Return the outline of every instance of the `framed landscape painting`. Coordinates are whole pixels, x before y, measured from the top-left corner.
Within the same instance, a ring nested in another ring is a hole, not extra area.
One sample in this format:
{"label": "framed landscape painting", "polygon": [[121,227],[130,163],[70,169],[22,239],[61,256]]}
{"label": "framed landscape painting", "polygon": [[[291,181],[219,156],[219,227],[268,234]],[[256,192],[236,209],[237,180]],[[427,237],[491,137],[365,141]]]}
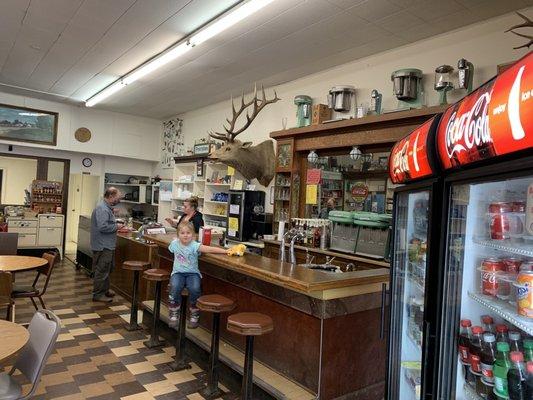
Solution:
{"label": "framed landscape painting", "polygon": [[0,104],[0,140],[4,140],[29,142],[56,146],[57,137],[58,113],[15,106]]}

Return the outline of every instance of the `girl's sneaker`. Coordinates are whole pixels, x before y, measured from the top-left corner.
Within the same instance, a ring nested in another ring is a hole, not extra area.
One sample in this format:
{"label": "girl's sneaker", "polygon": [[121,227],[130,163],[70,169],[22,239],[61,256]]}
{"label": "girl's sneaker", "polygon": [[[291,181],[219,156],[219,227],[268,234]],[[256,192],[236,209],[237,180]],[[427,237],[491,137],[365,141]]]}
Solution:
{"label": "girl's sneaker", "polygon": [[179,306],[175,306],[173,307],[169,307],[169,313],[170,325],[174,325],[178,322],[179,316],[180,307]]}
{"label": "girl's sneaker", "polygon": [[194,329],[198,327],[199,326],[200,310],[196,308],[194,309],[191,308],[190,310],[190,314],[188,326],[190,329]]}

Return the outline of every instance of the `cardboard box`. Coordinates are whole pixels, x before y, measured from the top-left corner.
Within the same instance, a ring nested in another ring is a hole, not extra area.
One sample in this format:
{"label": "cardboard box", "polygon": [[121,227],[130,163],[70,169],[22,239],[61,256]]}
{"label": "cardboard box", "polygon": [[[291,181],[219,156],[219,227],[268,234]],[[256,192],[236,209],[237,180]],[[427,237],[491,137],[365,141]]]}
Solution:
{"label": "cardboard box", "polygon": [[317,125],[322,123],[327,120],[331,119],[331,110],[327,105],[323,104],[317,104],[312,106],[312,125]]}

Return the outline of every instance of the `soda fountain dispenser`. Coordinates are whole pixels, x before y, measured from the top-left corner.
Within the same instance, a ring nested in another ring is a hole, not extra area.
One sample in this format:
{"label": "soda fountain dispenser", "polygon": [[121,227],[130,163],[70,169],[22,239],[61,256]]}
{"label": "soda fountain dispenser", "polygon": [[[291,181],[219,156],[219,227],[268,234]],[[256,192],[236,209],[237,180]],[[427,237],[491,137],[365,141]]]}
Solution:
{"label": "soda fountain dispenser", "polygon": [[474,67],[472,63],[463,58],[458,61],[457,69],[458,67],[458,88],[462,89],[466,89],[467,94],[471,93],[473,88],[473,81]]}
{"label": "soda fountain dispenser", "polygon": [[435,78],[434,89],[440,94],[439,101],[439,105],[447,105],[447,92],[454,88],[452,80],[451,75],[454,70],[454,68],[449,65],[441,65],[435,69]]}
{"label": "soda fountain dispenser", "polygon": [[332,110],[332,121],[346,119],[355,118],[356,102],[355,87],[348,85],[344,85],[340,86],[335,86],[330,89],[328,97],[328,105]]}
{"label": "soda fountain dispenser", "polygon": [[396,111],[404,110],[422,107],[422,80],[423,74],[421,70],[412,68],[407,69],[403,69],[395,71],[391,74],[391,80],[393,83],[393,92],[398,100],[398,107]]}

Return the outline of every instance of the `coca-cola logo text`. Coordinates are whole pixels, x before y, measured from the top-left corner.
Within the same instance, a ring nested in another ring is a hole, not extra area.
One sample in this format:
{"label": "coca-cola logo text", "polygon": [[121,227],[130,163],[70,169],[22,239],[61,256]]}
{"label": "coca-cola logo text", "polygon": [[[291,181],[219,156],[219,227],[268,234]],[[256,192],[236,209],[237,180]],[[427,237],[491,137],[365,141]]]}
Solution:
{"label": "coca-cola logo text", "polygon": [[405,173],[409,171],[408,155],[409,139],[404,144],[401,149],[396,152],[393,157],[393,170],[395,174]]}
{"label": "coca-cola logo text", "polygon": [[479,146],[483,144],[492,142],[489,124],[488,108],[492,94],[488,92],[481,95],[477,100],[471,110],[461,114],[457,119],[457,111],[453,112],[446,127],[446,147],[449,158],[453,158],[453,154],[472,149],[475,146]]}
{"label": "coca-cola logo text", "polygon": [[492,284],[496,283],[496,274],[493,272],[483,272],[482,275],[482,281],[488,283]]}

